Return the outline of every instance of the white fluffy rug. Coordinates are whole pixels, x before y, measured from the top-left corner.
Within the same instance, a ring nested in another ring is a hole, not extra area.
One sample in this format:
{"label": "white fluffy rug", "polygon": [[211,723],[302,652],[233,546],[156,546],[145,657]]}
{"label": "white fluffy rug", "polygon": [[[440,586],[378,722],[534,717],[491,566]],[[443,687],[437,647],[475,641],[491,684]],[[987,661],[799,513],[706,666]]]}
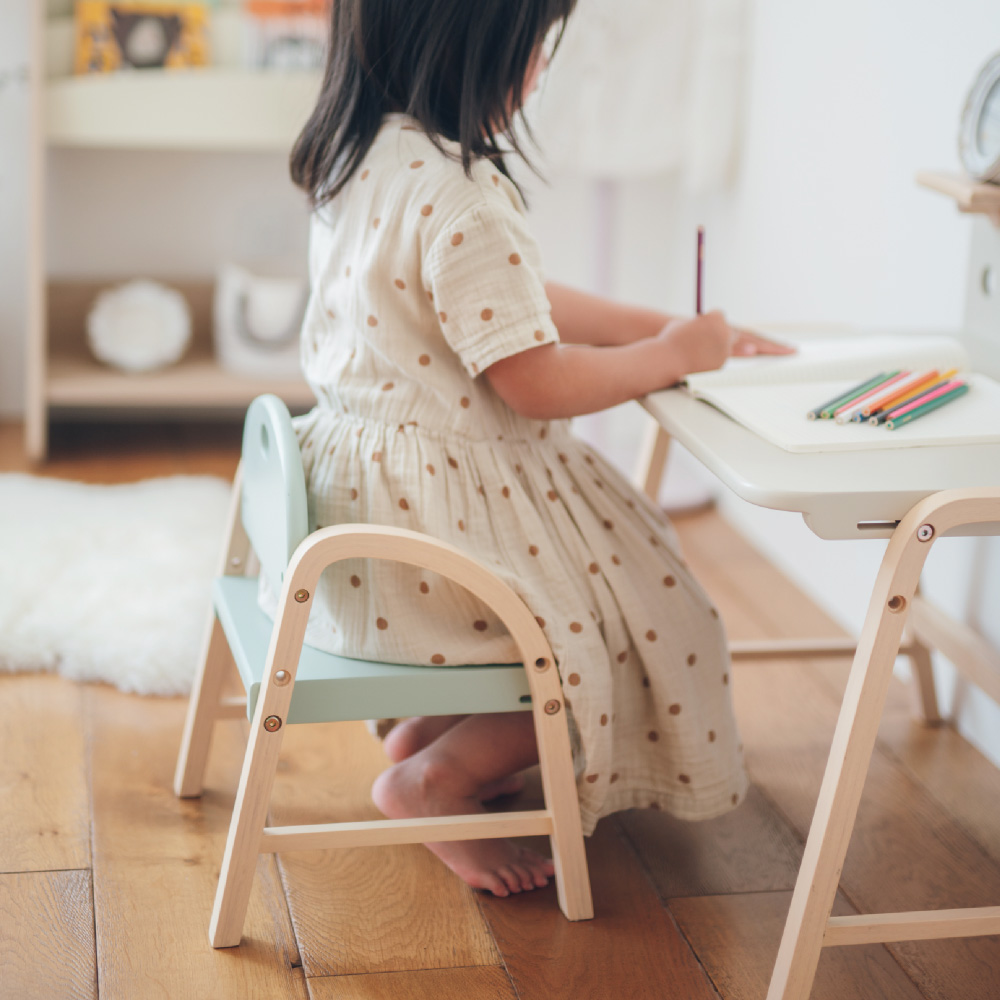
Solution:
{"label": "white fluffy rug", "polygon": [[126,691],[167,695],[186,693],[190,689],[209,609],[211,579],[218,571],[230,485],[214,477],[172,477],[125,485],[103,486],[17,475],[0,475],[0,669],[10,671],[54,670],[72,679],[106,681]]}

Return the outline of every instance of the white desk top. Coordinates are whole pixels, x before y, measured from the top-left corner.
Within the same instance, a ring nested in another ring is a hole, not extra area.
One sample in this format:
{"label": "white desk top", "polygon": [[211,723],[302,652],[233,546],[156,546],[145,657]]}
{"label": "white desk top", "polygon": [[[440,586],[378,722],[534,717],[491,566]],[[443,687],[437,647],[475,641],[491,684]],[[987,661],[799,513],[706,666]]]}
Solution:
{"label": "white desk top", "polygon": [[[740,497],[763,507],[801,512],[808,526],[821,538],[834,539],[889,537],[893,527],[918,500],[945,489],[1000,486],[1000,444],[849,452],[794,454],[772,445],[705,403],[694,399],[682,390],[673,389],[655,393],[640,401],[660,425]],[[858,528],[859,522],[881,522],[881,527]]]}

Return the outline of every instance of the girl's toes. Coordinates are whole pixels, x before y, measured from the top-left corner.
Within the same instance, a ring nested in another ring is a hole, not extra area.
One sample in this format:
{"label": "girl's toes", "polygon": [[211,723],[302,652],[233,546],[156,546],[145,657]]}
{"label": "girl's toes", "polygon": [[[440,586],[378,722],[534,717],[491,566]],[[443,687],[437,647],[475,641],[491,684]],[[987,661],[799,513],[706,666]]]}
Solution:
{"label": "girl's toes", "polygon": [[508,889],[513,893],[518,893],[522,891],[521,881],[512,868],[506,865],[500,867],[497,871],[497,876],[498,874]]}
{"label": "girl's toes", "polygon": [[521,889],[527,891],[535,888],[534,879],[532,875],[526,867],[521,865],[512,865],[511,868],[518,878]]}
{"label": "girl's toes", "polygon": [[503,898],[510,895],[510,890],[502,878],[498,875],[486,874],[479,879],[479,885],[475,887],[491,892],[495,896]]}

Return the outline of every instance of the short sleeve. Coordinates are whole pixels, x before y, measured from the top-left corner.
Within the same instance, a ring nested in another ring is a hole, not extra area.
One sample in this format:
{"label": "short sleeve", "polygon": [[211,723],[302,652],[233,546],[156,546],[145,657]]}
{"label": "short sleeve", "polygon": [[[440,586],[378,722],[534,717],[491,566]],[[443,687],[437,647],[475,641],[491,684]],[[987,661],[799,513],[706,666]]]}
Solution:
{"label": "short sleeve", "polygon": [[424,284],[430,290],[442,333],[470,375],[475,376],[499,360],[559,339],[545,291],[539,251],[522,215],[513,206],[485,204],[467,210],[439,234],[423,258]]}

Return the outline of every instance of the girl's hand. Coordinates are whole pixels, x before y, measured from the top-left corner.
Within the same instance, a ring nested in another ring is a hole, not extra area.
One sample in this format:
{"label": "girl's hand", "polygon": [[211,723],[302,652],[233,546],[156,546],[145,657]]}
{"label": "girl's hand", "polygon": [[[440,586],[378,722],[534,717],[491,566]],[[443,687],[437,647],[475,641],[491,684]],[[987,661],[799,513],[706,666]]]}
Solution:
{"label": "girl's hand", "polygon": [[722,366],[730,354],[735,332],[727,324],[722,313],[717,310],[687,319],[676,318],[669,321],[656,336],[656,341],[665,347],[671,373],[680,379],[690,373],[716,369]]}
{"label": "girl's hand", "polygon": [[734,356],[774,355],[786,355],[795,353],[796,349],[791,346],[777,342],[748,330],[736,328],[732,328],[733,339],[730,353]]}

